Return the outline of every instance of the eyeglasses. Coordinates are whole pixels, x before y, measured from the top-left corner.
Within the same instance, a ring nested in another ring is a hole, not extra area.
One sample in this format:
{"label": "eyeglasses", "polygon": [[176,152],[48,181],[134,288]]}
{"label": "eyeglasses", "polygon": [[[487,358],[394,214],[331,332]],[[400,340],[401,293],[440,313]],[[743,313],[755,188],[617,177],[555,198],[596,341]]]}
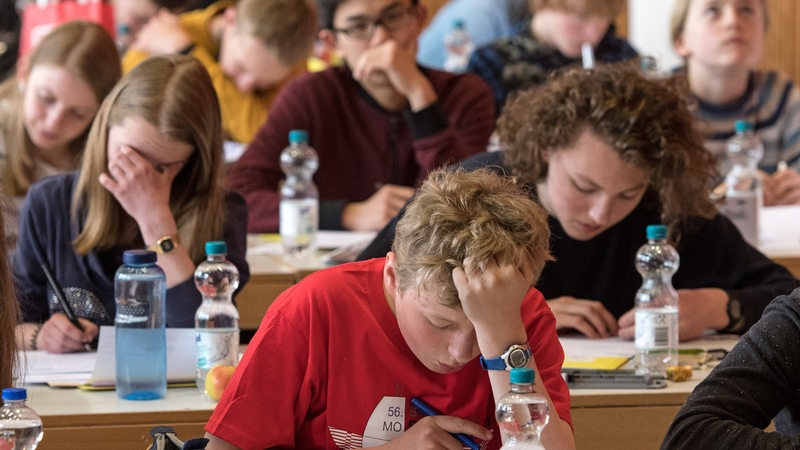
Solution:
{"label": "eyeglasses", "polygon": [[391,11],[377,19],[358,22],[351,26],[346,28],[333,28],[333,31],[346,34],[350,38],[358,40],[367,40],[371,39],[378,26],[383,26],[388,32],[396,32],[407,26],[411,18],[415,7],[412,6],[406,9]]}

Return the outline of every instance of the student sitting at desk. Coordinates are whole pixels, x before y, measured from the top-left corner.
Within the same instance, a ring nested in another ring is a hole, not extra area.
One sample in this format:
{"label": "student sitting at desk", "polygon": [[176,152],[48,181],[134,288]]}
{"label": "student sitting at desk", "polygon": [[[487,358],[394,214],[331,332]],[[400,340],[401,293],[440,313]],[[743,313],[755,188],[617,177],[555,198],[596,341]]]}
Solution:
{"label": "student sitting at desk", "polygon": [[[693,119],[681,87],[674,80],[648,81],[631,64],[602,66],[592,71],[569,70],[538,89],[524,91],[506,107],[498,122],[498,133],[507,150],[479,155],[464,162],[466,168],[489,166],[500,172],[513,174],[531,183],[531,192],[549,212],[554,261],[547,264],[537,284],[556,316],[558,329],[575,329],[590,337],[634,337],[634,298],[642,280],[634,265],[634,254],[645,241],[647,224],[666,223],[682,260],[673,282],[680,296],[680,338],[686,340],[697,338],[707,329],[742,333],[757,320],[773,295],[789,292],[797,281],[789,272],[746,243],[730,221],[718,214],[708,197],[708,188],[715,166],[693,126]],[[392,238],[391,223],[360,257],[385,255]]]}
{"label": "student sitting at desk", "polygon": [[320,198],[320,229],[379,230],[392,218],[413,193],[413,188],[433,169],[443,164],[455,162],[485,149],[495,120],[489,88],[475,75],[455,75],[421,67],[415,63],[417,41],[426,11],[416,0],[318,0],[318,10],[323,28],[319,37],[342,54],[346,65],[299,77],[288,84],[276,100],[266,124],[227,174],[228,185],[245,197],[249,207],[249,232],[274,232],[278,230],[279,185],[284,176],[280,166],[280,153],[288,144],[288,135],[291,129],[307,129],[310,143],[319,154],[319,168],[314,175]]}
{"label": "student sitting at desk", "polygon": [[[283,293],[271,306],[206,427],[209,449],[248,448],[346,448],[386,444],[398,448],[463,448],[449,433],[463,433],[484,441],[480,448],[499,449],[501,436],[494,415],[495,401],[510,388],[508,370],[484,370],[478,356],[489,358],[493,368],[507,367],[500,357],[514,351],[522,357],[516,364],[536,370],[536,390],[547,398],[550,406],[550,423],[543,431],[542,444],[549,449],[574,448],[567,387],[559,372],[564,356],[555,332],[555,320],[540,293],[531,287],[549,256],[546,214],[513,180],[484,170],[469,172],[435,171],[429,176],[398,225],[393,249],[385,258],[346,264],[314,273]],[[443,413],[436,417],[425,417],[409,403],[416,395]]]}
{"label": "student sitting at desk", "polygon": [[[762,318],[744,335],[733,349],[693,391],[671,425],[662,444],[663,449],[731,448],[742,449],[780,449],[797,448],[800,440],[800,348],[797,344],[800,333],[800,288],[790,294],[777,297],[766,309]],[[764,431],[774,418],[775,432]]]}
{"label": "student sitting at desk", "polygon": [[[764,154],[758,166],[764,171],[764,200],[766,204],[800,204],[800,102],[800,91],[788,76],[779,72],[756,69],[763,55],[768,17],[767,0],[679,0],[674,3],[671,27],[671,34],[676,52],[684,58],[685,66],[678,70],[686,75],[691,91],[697,102],[695,112],[703,132],[707,149],[718,158],[723,175],[730,168],[725,151],[726,141],[733,135],[736,120],[749,120],[764,144]],[[788,167],[779,166],[782,160]]]}
{"label": "student sitting at desk", "polygon": [[229,0],[220,0],[204,9],[185,13],[179,16],[164,10],[149,20],[139,33],[123,60],[123,67],[126,72],[148,55],[176,53],[188,54],[198,59],[209,72],[220,102],[225,139],[248,144],[268,117],[269,109],[287,80],[304,71],[313,46],[318,24],[312,0]]}
{"label": "student sitting at desk", "polygon": [[[204,243],[211,240],[226,240],[229,259],[239,268],[241,284],[249,279],[249,268],[245,259],[247,210],[242,198],[219,187],[222,167],[222,136],[219,106],[208,74],[196,59],[182,56],[160,56],[146,60],[125,76],[104,101],[92,126],[80,171],[47,179],[33,186],[21,212],[19,245],[14,260],[14,276],[24,320],[19,326],[20,347],[58,352],[77,351],[98,334],[98,325],[113,324],[115,308],[113,280],[124,250],[148,247],[158,252],[158,265],[165,271],[167,283],[166,320],[169,327],[194,327],[194,313],[201,300],[192,277],[196,265],[205,258]],[[72,325],[59,307],[40,264],[47,263],[62,286],[85,332]]]}

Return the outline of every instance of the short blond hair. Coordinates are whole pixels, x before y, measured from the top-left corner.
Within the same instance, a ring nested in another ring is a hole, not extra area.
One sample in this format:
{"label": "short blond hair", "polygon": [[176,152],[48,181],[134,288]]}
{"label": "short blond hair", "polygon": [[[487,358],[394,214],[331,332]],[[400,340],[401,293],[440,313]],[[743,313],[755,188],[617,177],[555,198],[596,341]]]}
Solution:
{"label": "short blond hair", "polygon": [[318,23],[316,9],[310,0],[240,0],[236,7],[235,29],[239,33],[254,36],[269,49],[274,51],[281,62],[287,65],[292,65],[307,58],[311,53],[318,31]]}
{"label": "short blond hair", "polygon": [[603,17],[612,20],[618,16],[626,7],[626,0],[531,0],[530,6],[533,13],[535,14],[537,10],[541,10],[548,9]]}
{"label": "short blond hair", "polygon": [[[680,38],[684,30],[689,8],[692,0],[676,0],[673,7],[670,25],[670,32],[673,43]],[[765,31],[769,26],[768,11],[766,0],[760,0],[763,9],[764,23]]]}
{"label": "short blond hair", "polygon": [[397,255],[396,272],[398,288],[401,292],[411,289],[431,291],[441,304],[459,308],[460,302],[452,277],[454,267],[463,267],[467,274],[478,273],[487,261],[519,266],[528,261],[534,269],[534,285],[546,261],[550,260],[549,243],[550,232],[546,212],[513,177],[502,176],[487,169],[468,171],[457,169],[439,169],[430,173],[409,205],[404,215],[397,224],[393,250]]}

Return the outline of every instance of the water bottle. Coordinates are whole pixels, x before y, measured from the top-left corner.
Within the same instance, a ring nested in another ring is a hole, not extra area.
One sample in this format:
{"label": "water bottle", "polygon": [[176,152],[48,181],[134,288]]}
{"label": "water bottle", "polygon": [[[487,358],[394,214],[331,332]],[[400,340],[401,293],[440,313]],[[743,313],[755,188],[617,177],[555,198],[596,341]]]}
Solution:
{"label": "water bottle", "polygon": [[133,35],[130,28],[127,24],[121,23],[116,25],[116,32],[115,43],[119,53],[121,57],[126,53],[130,46],[133,42]]}
{"label": "water bottle", "polygon": [[444,42],[446,56],[443,67],[445,71],[456,73],[461,73],[466,70],[470,57],[474,49],[474,45],[470,36],[466,30],[465,25],[463,20],[458,19],[453,22],[452,29],[445,35]]}
{"label": "water bottle", "polygon": [[292,130],[289,134],[289,146],[284,149],[280,156],[280,165],[286,177],[281,187],[281,197],[279,211],[281,243],[284,249],[289,255],[296,256],[313,254],[316,249],[316,238],[318,227],[318,217],[319,205],[317,188],[313,182],[312,177],[318,166],[318,157],[316,151],[308,145],[308,133],[304,130]]}
{"label": "water bottle", "polygon": [[643,280],[641,288],[637,291],[635,299],[635,368],[637,373],[655,376],[664,376],[668,366],[677,365],[677,354],[679,338],[678,331],[678,295],[670,280],[679,267],[679,256],[674,247],[667,242],[667,227],[663,225],[648,225],[646,230],[648,242],[639,249],[635,258],[635,265]]}
{"label": "water bottle", "polygon": [[549,421],[549,409],[546,399],[540,394],[534,391],[535,372],[529,368],[513,368],[510,372],[510,391],[501,397],[496,407],[496,417],[504,443],[501,449],[543,449],[540,442],[540,434]]}
{"label": "water bottle", "polygon": [[42,420],[33,409],[26,405],[27,396],[26,389],[18,388],[3,388],[2,393],[3,405],[0,409],[0,449],[7,450],[34,450],[43,437]]}
{"label": "water bottle", "polygon": [[167,377],[165,314],[166,278],[162,269],[156,265],[157,256],[155,252],[150,250],[130,250],[123,253],[123,265],[117,270],[114,281],[116,306],[115,329],[116,389],[118,397],[129,400],[149,400],[162,398],[166,395]]}
{"label": "water bottle", "polygon": [[211,241],[206,243],[207,259],[198,265],[194,273],[195,285],[202,295],[202,303],[195,314],[196,365],[196,381],[198,389],[207,395],[206,388],[206,376],[211,368],[218,365],[235,366],[238,362],[239,334],[239,312],[232,302],[232,296],[239,284],[238,268],[226,259],[227,246],[224,241]]}
{"label": "water bottle", "polygon": [[736,134],[727,141],[727,153],[729,169],[725,178],[726,190],[726,199],[722,211],[737,227],[747,242],[754,246],[758,244],[760,212],[763,206],[763,196],[761,180],[758,170],[758,164],[762,157],[764,152],[763,144],[754,132],[752,123],[741,120],[735,123]]}

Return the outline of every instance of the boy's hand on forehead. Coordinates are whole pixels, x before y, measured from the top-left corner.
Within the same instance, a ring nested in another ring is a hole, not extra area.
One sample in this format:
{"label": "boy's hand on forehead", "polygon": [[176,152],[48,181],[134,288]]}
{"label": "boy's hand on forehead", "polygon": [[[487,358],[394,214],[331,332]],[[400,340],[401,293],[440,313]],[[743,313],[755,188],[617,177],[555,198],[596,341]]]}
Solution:
{"label": "boy's hand on forehead", "polygon": [[[453,270],[453,280],[458,293],[464,313],[473,324],[477,333],[484,331],[495,331],[511,328],[515,321],[522,325],[520,310],[522,301],[532,285],[534,274],[532,267],[527,261],[520,266],[507,264],[501,266],[495,259],[479,264],[480,269],[472,273],[467,273],[463,268],[458,267]],[[464,266],[470,266],[470,259],[464,260]]]}

